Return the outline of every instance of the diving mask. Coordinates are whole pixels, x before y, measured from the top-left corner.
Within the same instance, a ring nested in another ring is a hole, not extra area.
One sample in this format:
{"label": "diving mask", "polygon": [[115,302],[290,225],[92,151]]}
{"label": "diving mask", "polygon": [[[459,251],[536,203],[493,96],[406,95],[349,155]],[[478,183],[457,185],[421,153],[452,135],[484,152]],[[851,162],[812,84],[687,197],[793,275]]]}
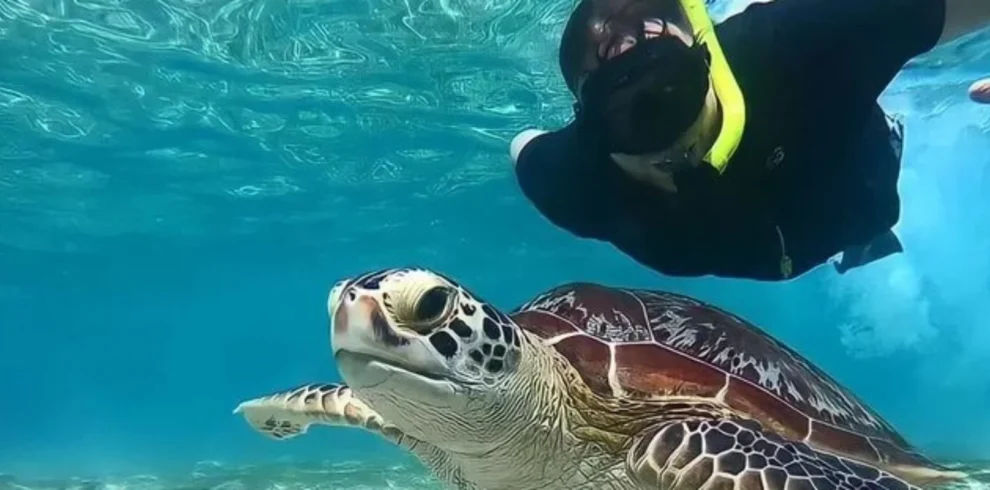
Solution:
{"label": "diving mask", "polygon": [[574,106],[582,137],[599,141],[608,152],[635,155],[659,152],[667,149],[675,142],[694,124],[702,110],[710,88],[709,75],[709,53],[701,44],[689,46],[677,37],[668,35],[650,38],[640,35],[634,46],[617,56],[602,60],[601,65],[579,82],[578,103]]}

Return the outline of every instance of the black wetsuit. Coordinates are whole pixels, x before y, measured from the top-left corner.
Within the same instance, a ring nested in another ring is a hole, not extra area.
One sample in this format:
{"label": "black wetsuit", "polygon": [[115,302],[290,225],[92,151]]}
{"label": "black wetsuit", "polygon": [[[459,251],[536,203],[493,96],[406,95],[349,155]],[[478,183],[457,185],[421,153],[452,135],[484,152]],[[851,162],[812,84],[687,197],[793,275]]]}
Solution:
{"label": "black wetsuit", "polygon": [[942,32],[946,0],[778,0],[752,5],[716,26],[717,35],[746,100],[747,119],[743,138],[723,176],[706,175],[672,195],[632,179],[604,153],[580,144],[574,123],[557,132],[542,135],[522,149],[515,172],[523,192],[551,222],[579,236],[606,241],[658,272],[675,276],[710,275],[768,280],[787,279],[780,266],[784,248],[793,265],[790,277],[801,275],[851,246],[862,245],[890,229],[899,220],[900,206],[897,185],[900,163],[899,130],[893,130],[876,99],[908,60],[934,48]]}

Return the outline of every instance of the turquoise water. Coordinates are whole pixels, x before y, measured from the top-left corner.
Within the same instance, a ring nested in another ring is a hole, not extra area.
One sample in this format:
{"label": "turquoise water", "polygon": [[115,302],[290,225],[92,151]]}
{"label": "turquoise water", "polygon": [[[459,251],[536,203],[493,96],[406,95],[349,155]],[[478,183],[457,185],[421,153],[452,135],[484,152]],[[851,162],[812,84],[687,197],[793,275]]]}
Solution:
{"label": "turquoise water", "polygon": [[[886,108],[905,115],[907,126],[901,233],[908,253],[839,278],[827,267],[791,283],[772,285],[710,279],[672,280],[646,271],[605,245],[576,240],[546,223],[521,196],[508,166],[508,140],[522,128],[560,126],[570,114],[570,100],[556,72],[556,42],[571,2],[159,0],[0,0],[0,375],[0,488],[146,489],[159,488],[426,488],[431,484],[414,461],[372,436],[351,430],[320,430],[281,444],[256,436],[231,411],[240,401],[309,381],[340,381],[329,355],[325,301],[330,286],[342,277],[380,267],[419,263],[446,272],[505,310],[556,283],[578,280],[676,290],[712,301],[759,323],[853,389],[918,445],[946,461],[990,461],[990,148],[990,110],[966,102],[966,87],[990,66],[990,33],[981,33],[914,62],[882,98]],[[720,16],[744,4],[716,5]]]}

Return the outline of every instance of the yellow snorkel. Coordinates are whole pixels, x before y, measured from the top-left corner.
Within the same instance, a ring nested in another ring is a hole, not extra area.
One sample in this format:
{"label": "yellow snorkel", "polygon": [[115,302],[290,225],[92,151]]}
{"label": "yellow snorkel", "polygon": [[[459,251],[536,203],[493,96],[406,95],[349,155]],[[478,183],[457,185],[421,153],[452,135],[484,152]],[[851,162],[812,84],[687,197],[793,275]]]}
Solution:
{"label": "yellow snorkel", "polygon": [[722,126],[714,144],[704,158],[710,164],[720,173],[724,172],[742,137],[745,125],[745,101],[716,36],[714,27],[703,0],[679,0],[680,7],[691,26],[695,40],[704,45],[711,55],[710,74],[715,93],[721,105],[722,115]]}

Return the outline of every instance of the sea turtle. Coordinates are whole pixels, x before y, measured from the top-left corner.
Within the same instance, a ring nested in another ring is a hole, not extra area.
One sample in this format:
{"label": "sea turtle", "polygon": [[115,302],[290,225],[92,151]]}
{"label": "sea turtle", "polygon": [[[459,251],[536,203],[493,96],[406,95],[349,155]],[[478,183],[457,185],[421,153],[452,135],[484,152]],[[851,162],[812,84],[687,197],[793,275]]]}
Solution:
{"label": "sea turtle", "polygon": [[415,454],[442,482],[459,489],[648,489],[777,490],[876,489],[899,490],[951,481],[964,476],[939,466],[914,450],[887,422],[810,362],[747,322],[716,307],[673,293],[576,282],[552,288],[506,315],[448,277],[422,268],[381,270],[335,284],[328,299],[332,352],[345,384],[311,384],[245,402],[236,408],[255,429],[278,440],[302,434],[313,424],[357,426],[377,433]]}

